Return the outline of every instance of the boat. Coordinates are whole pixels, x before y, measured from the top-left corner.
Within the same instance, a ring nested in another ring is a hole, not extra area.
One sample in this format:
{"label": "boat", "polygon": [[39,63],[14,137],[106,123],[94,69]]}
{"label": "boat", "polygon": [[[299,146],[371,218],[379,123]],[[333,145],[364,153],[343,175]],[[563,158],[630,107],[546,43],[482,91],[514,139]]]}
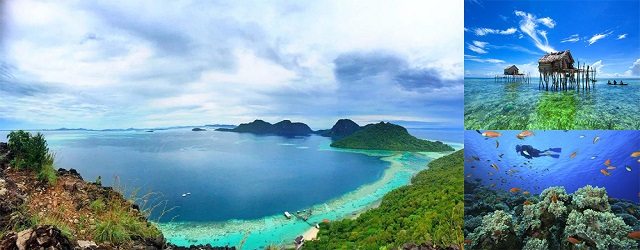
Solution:
{"label": "boat", "polygon": [[182,197],[186,197],[188,195],[186,194],[182,194]]}
{"label": "boat", "polygon": [[287,219],[291,219],[291,214],[290,213],[285,211],[284,214],[284,215]]}

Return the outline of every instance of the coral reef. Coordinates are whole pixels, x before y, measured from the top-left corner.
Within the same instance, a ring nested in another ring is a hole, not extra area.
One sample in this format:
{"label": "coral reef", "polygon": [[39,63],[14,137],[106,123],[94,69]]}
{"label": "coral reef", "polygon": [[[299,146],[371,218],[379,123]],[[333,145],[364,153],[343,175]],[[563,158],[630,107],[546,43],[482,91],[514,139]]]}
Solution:
{"label": "coral reef", "polygon": [[480,247],[480,249],[515,249],[519,243],[515,234],[512,229],[513,227],[513,220],[512,215],[500,210],[498,210],[493,213],[484,216],[482,222],[482,226],[478,227],[467,237],[473,241],[467,246],[471,248]]}
{"label": "coral reef", "polygon": [[588,208],[593,210],[602,212],[606,211],[610,211],[611,208],[608,202],[608,197],[605,188],[592,187],[590,184],[584,187],[579,189],[573,193],[573,197],[572,204],[578,209],[582,211]]}
{"label": "coral reef", "polygon": [[609,212],[601,212],[589,209],[587,209],[582,212],[575,210],[570,213],[567,220],[567,224],[565,228],[565,236],[575,238],[582,241],[588,246],[595,246],[596,249],[630,249],[639,247],[636,242],[626,237],[632,230],[631,226],[626,225],[622,219]]}
{"label": "coral reef", "polygon": [[547,241],[545,239],[541,239],[533,238],[529,240],[528,240],[522,249],[525,250],[532,250],[549,249]]}

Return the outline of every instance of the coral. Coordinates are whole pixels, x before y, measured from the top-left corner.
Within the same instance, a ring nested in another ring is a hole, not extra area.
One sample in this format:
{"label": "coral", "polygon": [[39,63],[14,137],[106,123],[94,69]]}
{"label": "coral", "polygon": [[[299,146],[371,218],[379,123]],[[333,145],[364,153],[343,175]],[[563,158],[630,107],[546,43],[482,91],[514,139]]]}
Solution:
{"label": "coral", "polygon": [[566,237],[573,237],[582,241],[589,246],[595,246],[596,249],[631,249],[639,247],[636,242],[626,237],[632,230],[631,226],[626,225],[624,221],[610,212],[601,212],[589,209],[587,209],[582,212],[575,210],[569,214],[564,232]]}
{"label": "coral", "polygon": [[517,244],[518,240],[515,234],[512,230],[513,226],[512,215],[502,210],[498,210],[483,217],[481,226],[476,228],[473,233],[468,235],[468,239],[471,239],[472,243],[467,243],[467,247],[470,249],[480,248],[481,249],[511,249],[518,248]]}
{"label": "coral", "polygon": [[540,194],[542,201],[536,204],[543,212],[551,213],[556,220],[561,217],[567,212],[567,208],[565,204],[569,199],[570,195],[567,195],[566,191],[563,186],[558,187],[550,187],[546,189]]}
{"label": "coral", "polygon": [[467,231],[471,232],[476,228],[480,227],[482,224],[482,217],[480,216],[465,216],[464,219],[464,227]]}
{"label": "coral", "polygon": [[520,236],[524,235],[527,230],[534,230],[539,229],[541,225],[540,216],[540,210],[537,204],[532,205],[527,205],[523,206],[523,210],[522,215],[517,226],[516,233],[519,237]]}
{"label": "coral", "polygon": [[525,250],[532,250],[549,249],[548,246],[547,242],[545,239],[541,239],[533,238],[529,240],[528,240],[522,249]]}
{"label": "coral", "polygon": [[596,211],[605,212],[610,210],[610,205],[608,201],[608,197],[605,188],[592,187],[590,184],[586,186],[581,188],[574,192],[573,196],[572,203],[575,207],[581,211],[588,209],[594,210]]}
{"label": "coral", "polygon": [[640,220],[639,220],[635,217],[632,215],[624,213],[620,213],[622,214],[617,214],[615,215],[623,219],[624,222],[628,225],[632,227],[640,227]]}

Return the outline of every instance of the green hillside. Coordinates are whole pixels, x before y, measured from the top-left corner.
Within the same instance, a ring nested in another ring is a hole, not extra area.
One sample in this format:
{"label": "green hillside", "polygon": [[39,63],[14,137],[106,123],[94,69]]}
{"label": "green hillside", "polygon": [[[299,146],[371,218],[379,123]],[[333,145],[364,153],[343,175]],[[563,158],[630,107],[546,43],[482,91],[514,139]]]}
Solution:
{"label": "green hillside", "polygon": [[431,152],[454,151],[450,146],[438,141],[431,141],[419,139],[409,134],[405,128],[401,126],[389,123],[379,122],[381,123],[367,125],[362,129],[350,135],[331,144],[332,147],[356,149],[382,150],[403,151],[416,151]]}
{"label": "green hillside", "polygon": [[419,244],[429,241],[440,247],[448,247],[451,243],[461,246],[463,242],[463,235],[462,231],[463,223],[463,149],[428,163],[429,169],[420,172],[412,178],[411,185],[401,187],[390,192],[383,197],[380,207],[367,211],[354,220],[346,219],[329,223],[322,223],[320,232],[316,241],[306,242],[305,249],[391,249],[395,247],[400,247],[405,243],[411,242]]}

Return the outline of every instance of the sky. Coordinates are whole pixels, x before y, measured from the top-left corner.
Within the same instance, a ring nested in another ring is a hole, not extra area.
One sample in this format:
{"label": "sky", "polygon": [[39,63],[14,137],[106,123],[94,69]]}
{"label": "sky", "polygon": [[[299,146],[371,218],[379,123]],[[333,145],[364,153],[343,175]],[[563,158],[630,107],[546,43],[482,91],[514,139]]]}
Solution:
{"label": "sky", "polygon": [[361,124],[385,121],[437,128],[462,128],[464,60],[460,52],[463,48],[463,1],[255,1],[248,2],[232,1],[25,1],[1,1],[0,46],[0,129],[107,128],[145,128],[186,125],[237,124],[261,119],[274,123],[284,119],[305,122],[314,129],[330,128],[339,118],[349,118]]}
{"label": "sky", "polygon": [[491,77],[502,74],[505,67],[515,64],[522,71],[529,73],[534,77],[538,77],[537,65],[540,58],[548,52],[570,50],[575,62],[585,63],[596,68],[597,72],[596,77],[601,79],[605,77],[625,77],[636,78],[640,76],[640,1],[631,0],[615,1],[608,0],[602,1],[498,1],[467,0],[464,7],[465,29],[464,47],[465,77]]}

